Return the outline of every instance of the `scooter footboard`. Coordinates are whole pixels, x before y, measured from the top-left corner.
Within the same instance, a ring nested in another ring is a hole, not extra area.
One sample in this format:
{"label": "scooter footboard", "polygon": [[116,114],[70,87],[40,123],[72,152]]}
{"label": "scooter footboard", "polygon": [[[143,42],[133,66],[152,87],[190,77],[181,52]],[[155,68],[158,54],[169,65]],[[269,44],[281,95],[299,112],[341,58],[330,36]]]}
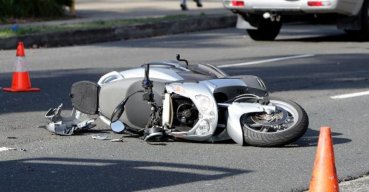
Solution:
{"label": "scooter footboard", "polygon": [[77,82],[72,85],[70,94],[71,100],[73,107],[82,112],[88,114],[92,115],[97,114],[98,110],[98,96],[100,87],[95,83],[94,82],[86,81],[81,81]]}

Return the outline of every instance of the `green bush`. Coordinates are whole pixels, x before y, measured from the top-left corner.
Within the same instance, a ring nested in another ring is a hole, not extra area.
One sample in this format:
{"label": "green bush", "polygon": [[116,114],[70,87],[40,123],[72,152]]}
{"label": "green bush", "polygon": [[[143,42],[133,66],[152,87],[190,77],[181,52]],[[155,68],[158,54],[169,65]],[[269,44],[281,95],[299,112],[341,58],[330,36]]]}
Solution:
{"label": "green bush", "polygon": [[28,17],[36,18],[43,17],[41,18],[59,17],[65,15],[65,8],[71,6],[73,0],[0,0],[0,16],[4,18],[30,18]]}

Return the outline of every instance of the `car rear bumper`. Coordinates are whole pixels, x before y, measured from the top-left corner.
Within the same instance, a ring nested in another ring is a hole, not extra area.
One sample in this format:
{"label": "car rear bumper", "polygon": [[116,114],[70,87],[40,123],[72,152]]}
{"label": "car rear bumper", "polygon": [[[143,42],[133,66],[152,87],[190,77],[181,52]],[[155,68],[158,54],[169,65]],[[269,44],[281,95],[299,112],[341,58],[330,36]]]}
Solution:
{"label": "car rear bumper", "polygon": [[265,11],[284,12],[295,12],[318,13],[333,13],[337,11],[338,4],[336,0],[278,0],[223,0],[223,3],[226,8],[236,10],[241,10],[249,12],[261,12]]}

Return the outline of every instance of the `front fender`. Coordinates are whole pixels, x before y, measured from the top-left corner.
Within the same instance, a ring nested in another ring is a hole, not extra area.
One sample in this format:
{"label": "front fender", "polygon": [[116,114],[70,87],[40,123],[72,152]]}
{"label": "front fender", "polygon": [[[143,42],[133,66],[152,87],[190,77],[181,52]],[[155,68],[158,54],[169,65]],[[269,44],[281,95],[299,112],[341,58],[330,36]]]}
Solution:
{"label": "front fender", "polygon": [[244,145],[243,132],[240,121],[241,116],[247,113],[262,112],[266,111],[265,110],[264,106],[260,104],[256,103],[241,103],[235,102],[228,106],[227,134],[238,144],[240,145]]}

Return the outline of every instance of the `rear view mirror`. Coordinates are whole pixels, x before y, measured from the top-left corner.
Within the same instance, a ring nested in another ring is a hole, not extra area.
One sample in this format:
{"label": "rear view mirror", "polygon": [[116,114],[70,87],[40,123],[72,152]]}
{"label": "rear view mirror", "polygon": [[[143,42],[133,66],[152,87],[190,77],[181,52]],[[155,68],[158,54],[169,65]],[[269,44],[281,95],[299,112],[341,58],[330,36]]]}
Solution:
{"label": "rear view mirror", "polygon": [[110,126],[113,131],[113,132],[118,133],[122,133],[125,129],[125,125],[120,121],[114,121],[116,122],[112,122],[110,125]]}

